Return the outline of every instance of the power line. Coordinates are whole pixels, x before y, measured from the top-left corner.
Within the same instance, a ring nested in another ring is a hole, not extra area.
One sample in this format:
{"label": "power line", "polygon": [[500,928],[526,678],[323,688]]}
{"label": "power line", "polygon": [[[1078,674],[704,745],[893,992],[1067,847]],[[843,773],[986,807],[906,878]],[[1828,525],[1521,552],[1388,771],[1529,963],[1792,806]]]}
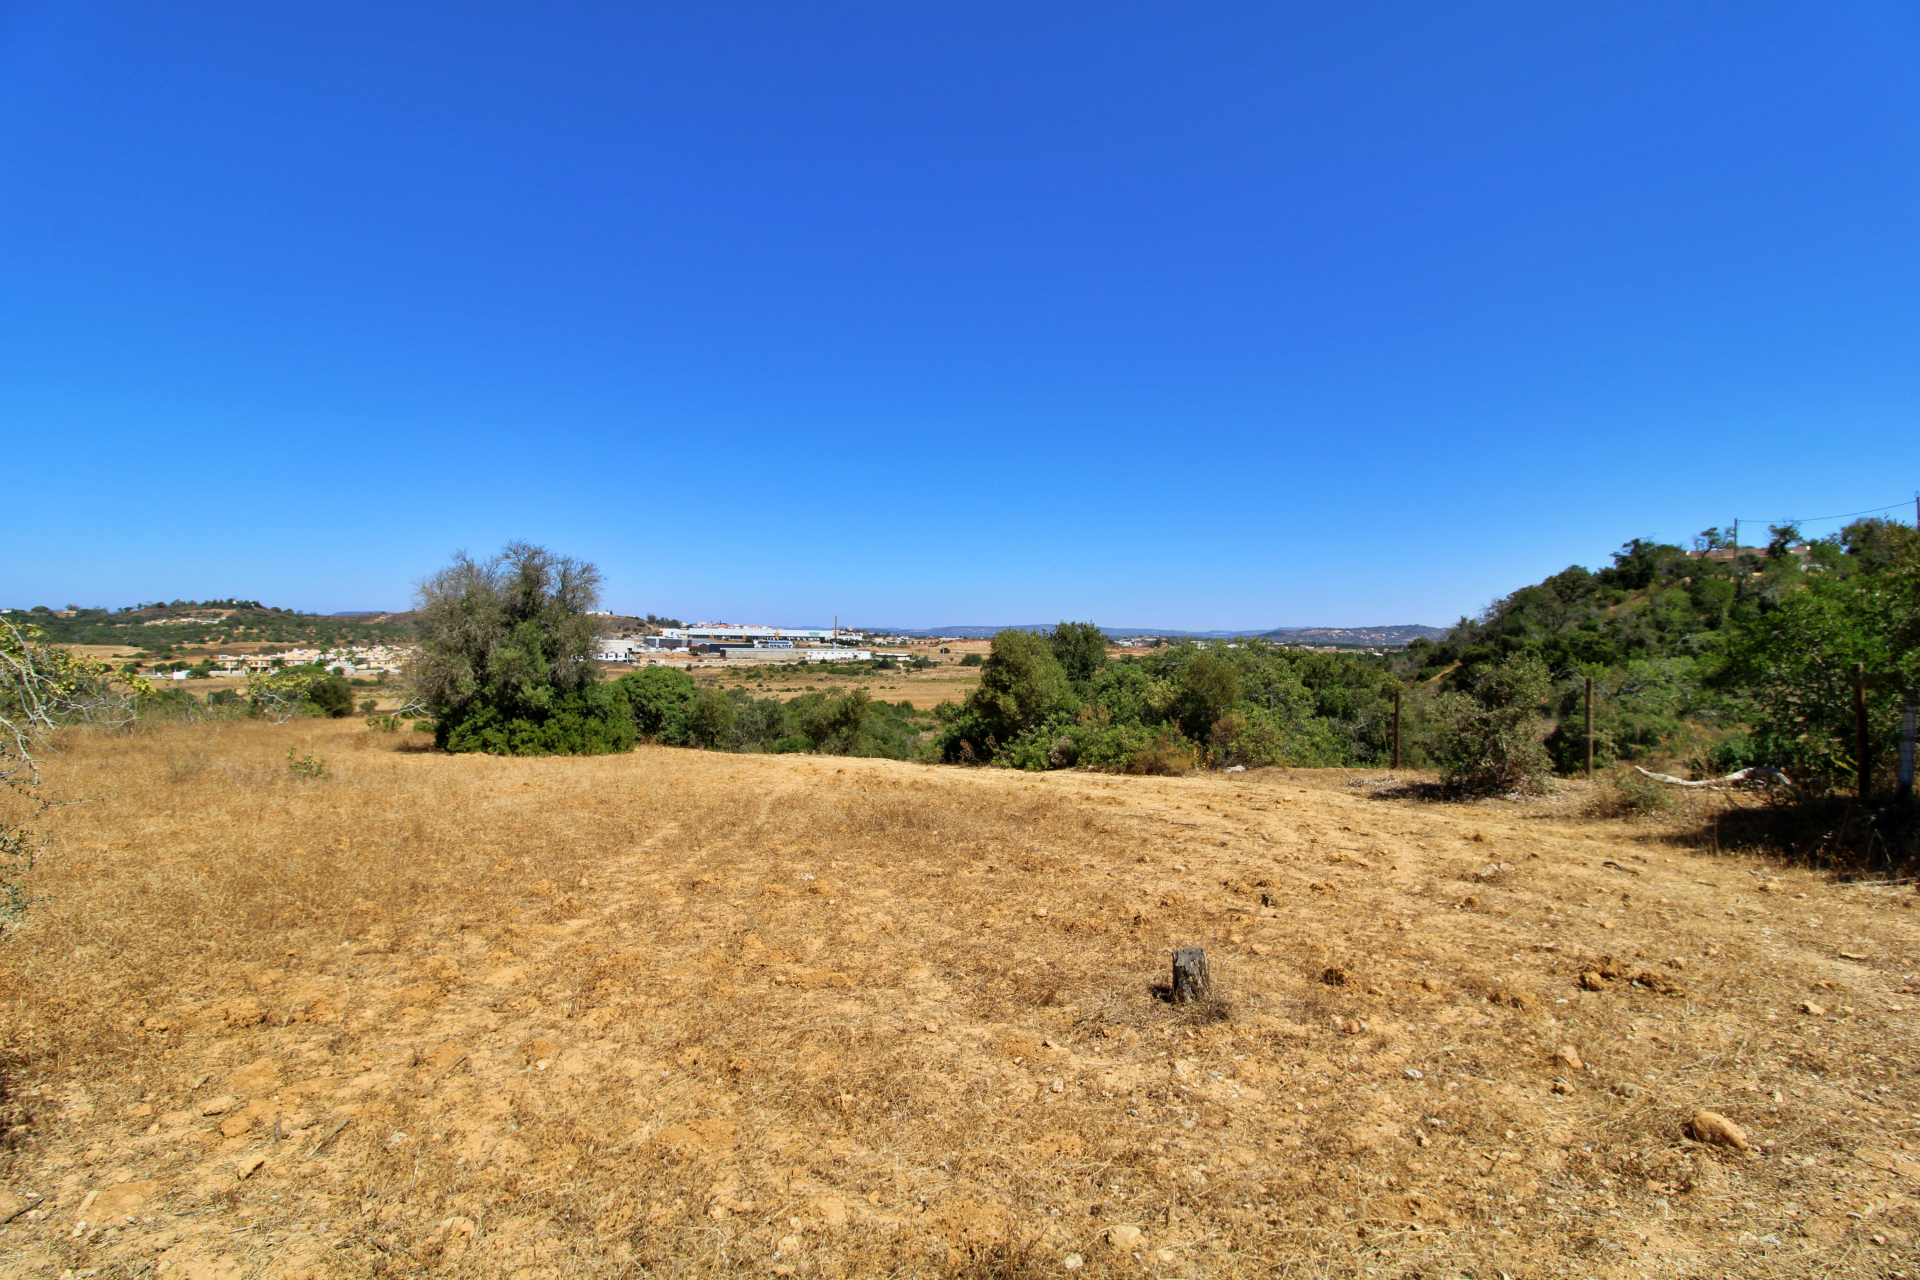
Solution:
{"label": "power line", "polygon": [[1912,503],[1901,502],[1869,510],[1818,517],[1789,517],[1777,519],[1736,518],[1739,523],[1771,524],[1812,523],[1877,514],[1888,510],[1903,509]]}

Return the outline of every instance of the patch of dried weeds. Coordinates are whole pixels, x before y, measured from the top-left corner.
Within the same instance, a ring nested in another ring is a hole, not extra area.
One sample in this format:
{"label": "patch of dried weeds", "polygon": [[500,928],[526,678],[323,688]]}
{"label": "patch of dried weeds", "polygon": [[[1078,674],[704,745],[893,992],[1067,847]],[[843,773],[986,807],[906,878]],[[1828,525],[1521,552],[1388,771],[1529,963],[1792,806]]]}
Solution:
{"label": "patch of dried weeds", "polygon": [[[1920,1104],[1912,1079],[1912,896],[1685,849],[1642,825],[1580,820],[1564,801],[1456,806],[1357,795],[1342,772],[1271,771],[1168,779],[929,768],[883,761],[727,756],[663,749],[589,760],[512,760],[421,754],[351,724],[199,725],[71,739],[59,764],[65,789],[107,798],[61,812],[32,925],[0,955],[0,1025],[17,1125],[0,1184],[23,1210],[0,1234],[0,1270],[234,1270],[236,1274],[1055,1275],[1077,1253],[1086,1275],[1805,1274],[1885,1261],[1911,1246]],[[1172,946],[1207,946],[1220,999],[1208,1009],[1158,999]],[[1754,1152],[1694,1141],[1682,1127],[1704,1108],[1749,1134]],[[287,749],[327,760],[325,778],[288,772]]]}

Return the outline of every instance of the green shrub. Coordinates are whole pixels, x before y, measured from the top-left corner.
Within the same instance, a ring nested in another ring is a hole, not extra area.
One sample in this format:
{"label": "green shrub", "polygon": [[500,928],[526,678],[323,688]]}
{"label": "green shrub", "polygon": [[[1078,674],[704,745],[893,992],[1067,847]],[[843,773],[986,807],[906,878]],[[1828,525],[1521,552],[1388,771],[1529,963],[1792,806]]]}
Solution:
{"label": "green shrub", "polygon": [[[586,659],[593,647],[600,575],[595,567],[524,543],[511,543],[492,559],[481,563],[460,552],[449,566],[419,584],[416,601],[420,642],[410,675],[416,691],[435,720],[437,745],[451,751],[480,751],[498,754],[576,754],[626,750],[634,744],[635,724],[625,701],[604,695],[597,667]],[[352,692],[341,682],[350,706]]]}
{"label": "green shrub", "polygon": [[831,754],[853,754],[874,704],[864,689],[853,689],[837,695],[828,695],[818,691],[802,695],[788,704],[787,714],[794,727],[808,739],[813,750]]}
{"label": "green shrub", "polygon": [[1195,747],[1170,726],[1162,726],[1145,746],[1131,753],[1126,762],[1125,771],[1130,774],[1165,776],[1178,776],[1190,772],[1196,767],[1197,755]]}
{"label": "green shrub", "polygon": [[614,680],[609,687],[625,704],[639,737],[643,740],[679,746],[686,741],[687,721],[695,699],[696,687],[690,675],[676,667],[650,666],[640,671],[627,673]]}
{"label": "green shrub", "polygon": [[982,655],[976,652],[970,652],[960,659],[958,665],[965,667],[975,667],[983,665],[984,659]]}
{"label": "green shrub", "polygon": [[1274,713],[1255,706],[1229,712],[1211,725],[1208,737],[1212,764],[1223,767],[1236,764],[1248,767],[1277,766],[1316,768],[1341,764],[1344,742],[1326,719],[1308,716],[1289,725]]}
{"label": "green shrub", "polygon": [[785,704],[776,698],[757,699],[740,692],[735,694],[735,719],[733,729],[733,749],[745,751],[774,750],[776,743],[789,736],[789,720]]}
{"label": "green shrub", "polygon": [[1051,716],[1076,709],[1080,703],[1046,636],[1008,628],[994,635],[979,685],[968,698],[967,706],[1001,741],[1009,741]]}
{"label": "green shrub", "polygon": [[436,742],[450,751],[510,755],[582,755],[620,753],[631,750],[637,742],[636,727],[625,702],[603,686],[589,686],[555,698],[550,706],[534,712],[508,717],[493,704],[469,704],[463,718],[436,722]]}
{"label": "green shrub", "polygon": [[327,769],[323,760],[312,755],[296,756],[295,751],[290,747],[286,752],[287,768],[297,776],[312,779],[327,777]]}
{"label": "green shrub", "polygon": [[1435,755],[1440,765],[1442,785],[1462,794],[1537,793],[1545,791],[1551,763],[1544,747],[1541,708],[1550,686],[1547,668],[1538,658],[1516,654],[1476,676],[1470,693],[1449,692],[1435,700]]}
{"label": "green shrub", "polygon": [[1048,642],[1066,675],[1076,690],[1085,690],[1108,662],[1105,637],[1098,625],[1091,622],[1072,623],[1063,621],[1048,634]]}
{"label": "green shrub", "polygon": [[737,717],[734,701],[725,692],[709,689],[697,694],[687,714],[686,723],[686,737],[691,744],[705,749],[728,748],[732,746],[732,733]]}
{"label": "green shrub", "polygon": [[1631,769],[1616,769],[1605,775],[1598,805],[1605,816],[1649,816],[1667,811],[1674,807],[1674,795],[1668,787]]}
{"label": "green shrub", "polygon": [[304,700],[320,715],[332,718],[345,718],[353,713],[354,702],[352,689],[341,675],[327,672],[312,683],[306,691]]}
{"label": "green shrub", "polygon": [[1174,686],[1173,714],[1186,734],[1195,739],[1203,739],[1216,722],[1242,700],[1242,686],[1239,674],[1231,660],[1209,649],[1196,651],[1179,673]]}

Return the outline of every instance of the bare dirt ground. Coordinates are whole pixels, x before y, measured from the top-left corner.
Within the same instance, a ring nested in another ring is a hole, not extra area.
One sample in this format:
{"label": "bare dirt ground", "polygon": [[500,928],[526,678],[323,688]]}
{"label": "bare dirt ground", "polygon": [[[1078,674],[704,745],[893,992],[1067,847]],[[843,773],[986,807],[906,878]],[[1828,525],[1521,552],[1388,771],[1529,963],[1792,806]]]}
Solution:
{"label": "bare dirt ground", "polygon": [[[104,798],[57,812],[29,926],[0,948],[6,1134],[0,1169],[0,1274],[175,1277],[761,1275],[1582,1277],[1916,1275],[1915,914],[1909,887],[1865,887],[1673,843],[1658,829],[1581,818],[1577,790],[1538,804],[1439,805],[1398,798],[1339,771],[1140,778],[659,750],[586,760],[441,757],[346,721],[194,726],[70,738],[53,771],[63,793]],[[1207,947],[1220,1002],[1176,1007],[1162,998],[1171,947]],[[1743,1128],[1750,1149],[1694,1141],[1682,1125],[1703,1107]],[[290,773],[287,750],[324,760],[326,777]]]}

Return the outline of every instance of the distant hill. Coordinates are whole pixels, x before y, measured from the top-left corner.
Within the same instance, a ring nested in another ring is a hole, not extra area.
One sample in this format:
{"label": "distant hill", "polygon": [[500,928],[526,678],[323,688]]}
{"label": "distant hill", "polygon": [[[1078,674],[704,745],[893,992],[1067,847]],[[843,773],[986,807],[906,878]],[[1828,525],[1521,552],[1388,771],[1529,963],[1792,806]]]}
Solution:
{"label": "distant hill", "polygon": [[1380,647],[1402,647],[1417,639],[1436,639],[1446,633],[1445,629],[1419,624],[1397,624],[1351,628],[1316,627],[1312,628],[1283,628],[1264,633],[1267,638],[1282,642],[1327,645]]}
{"label": "distant hill", "polygon": [[319,615],[263,605],[253,600],[230,599],[155,603],[120,609],[16,610],[7,616],[40,626],[54,642],[120,646],[157,655],[184,648],[232,645],[322,647],[345,644],[408,642],[414,637],[413,613]]}

